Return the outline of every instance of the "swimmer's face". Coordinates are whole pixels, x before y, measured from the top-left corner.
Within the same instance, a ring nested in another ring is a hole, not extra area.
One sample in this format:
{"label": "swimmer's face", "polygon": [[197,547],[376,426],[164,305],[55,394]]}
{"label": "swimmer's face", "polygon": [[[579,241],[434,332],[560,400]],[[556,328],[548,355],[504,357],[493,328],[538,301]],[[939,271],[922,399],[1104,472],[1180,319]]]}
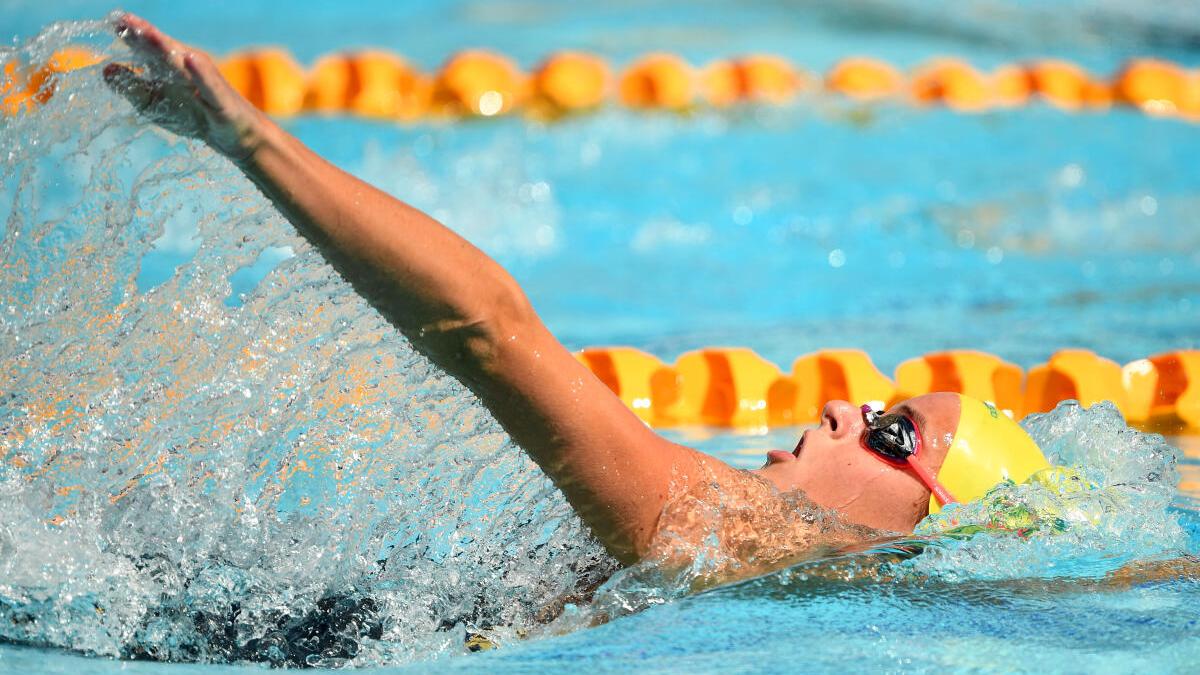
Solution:
{"label": "swimmer's face", "polygon": [[[929,491],[912,471],[883,461],[860,445],[865,426],[860,408],[845,401],[831,401],[824,406],[819,427],[806,431],[793,452],[773,451],[768,454],[768,463],[757,472],[782,490],[801,490],[818,505],[840,511],[852,522],[875,528],[909,533],[928,512]],[[938,393],[913,398],[891,407],[887,411],[907,414],[916,423],[923,441],[921,451],[913,458],[936,475],[949,448],[959,421],[960,402],[956,394]]]}

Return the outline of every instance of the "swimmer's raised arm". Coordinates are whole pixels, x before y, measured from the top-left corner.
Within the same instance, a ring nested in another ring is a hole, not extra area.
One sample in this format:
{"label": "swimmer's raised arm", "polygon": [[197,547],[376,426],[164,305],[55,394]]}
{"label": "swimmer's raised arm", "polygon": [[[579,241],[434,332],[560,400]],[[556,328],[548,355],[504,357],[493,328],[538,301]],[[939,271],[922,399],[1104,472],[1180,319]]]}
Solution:
{"label": "swimmer's raised arm", "polygon": [[673,481],[685,481],[706,463],[718,476],[732,469],[697,452],[669,442],[653,433],[549,333],[512,277],[480,250],[430,217],[329,164],[249,104],[223,79],[209,56],[173,40],[143,20],[128,15],[118,20],[117,31],[133,50],[166,73],[152,78],[116,63],[106,67],[105,78],[145,114],[164,127],[200,139],[232,160],[348,281],[423,352],[475,392],[517,442],[542,467],[613,555],[629,563],[646,552]]}

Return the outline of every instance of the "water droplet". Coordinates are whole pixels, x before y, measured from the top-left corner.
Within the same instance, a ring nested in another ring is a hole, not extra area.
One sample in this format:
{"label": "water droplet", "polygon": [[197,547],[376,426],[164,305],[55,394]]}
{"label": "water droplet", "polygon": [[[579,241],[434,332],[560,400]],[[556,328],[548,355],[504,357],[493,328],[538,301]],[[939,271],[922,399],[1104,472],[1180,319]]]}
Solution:
{"label": "water droplet", "polygon": [[1083,184],[1085,177],[1084,169],[1078,164],[1073,163],[1063,167],[1059,174],[1059,181],[1064,187],[1071,188],[1076,188]]}
{"label": "water droplet", "polygon": [[968,249],[972,248],[975,244],[976,237],[973,231],[965,229],[960,229],[956,235],[956,243],[961,248]]}

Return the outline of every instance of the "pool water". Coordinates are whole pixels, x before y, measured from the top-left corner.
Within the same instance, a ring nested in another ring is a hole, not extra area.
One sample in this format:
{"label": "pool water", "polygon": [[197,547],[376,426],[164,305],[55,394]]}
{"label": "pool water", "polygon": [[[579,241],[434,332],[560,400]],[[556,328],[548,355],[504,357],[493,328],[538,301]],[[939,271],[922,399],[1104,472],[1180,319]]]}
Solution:
{"label": "pool water", "polygon": [[[309,602],[347,578],[379,595],[398,642],[365,650],[354,664],[399,669],[530,671],[575,666],[598,670],[702,671],[959,669],[1065,671],[1184,670],[1199,659],[1200,586],[1186,578],[1096,590],[1090,581],[1130,558],[1200,551],[1200,446],[1180,437],[1182,485],[1167,514],[1144,505],[1149,542],[1122,528],[1058,548],[983,542],[905,569],[897,582],[829,582],[800,567],[693,596],[651,595],[648,608],[595,627],[524,641],[510,637],[494,652],[458,657],[465,623],[439,633],[437,621],[479,614],[528,625],[526,604],[565,590],[599,555],[557,497],[466,396],[386,334],[272,214],[265,213],[219,161],[143,130],[110,98],[88,122],[84,101],[54,101],[59,121],[10,123],[6,140],[35,138],[59,148],[8,161],[0,207],[12,260],[40,260],[31,279],[5,273],[6,339],[10,399],[0,409],[0,423],[11,436],[52,391],[72,388],[78,397],[58,410],[59,425],[34,426],[16,450],[56,468],[29,488],[7,481],[0,532],[0,608],[11,622],[14,603],[58,629],[31,632],[31,643],[111,655],[116,643],[150,645],[187,659],[176,613],[240,601],[247,615]],[[1061,347],[1087,347],[1119,362],[1200,344],[1200,179],[1196,125],[1125,111],[1072,115],[1041,105],[977,116],[883,104],[866,110],[823,98],[783,108],[674,116],[608,111],[547,126],[516,119],[403,127],[351,119],[295,119],[287,128],[337,164],[437,216],[498,258],[524,285],[547,324],[570,347],[627,343],[669,360],[689,349],[718,344],[746,345],[784,368],[799,354],[825,347],[863,347],[886,373],[903,359],[942,348],[982,348],[1028,368]],[[1200,66],[1200,17],[1184,3],[959,3],[951,9],[898,1],[815,6],[773,2],[568,6],[541,2],[363,3],[334,11],[316,4],[229,3],[217,15],[205,6],[126,5],[191,43],[219,52],[253,44],[284,43],[303,61],[344,46],[385,45],[431,68],[461,46],[491,46],[529,65],[554,48],[588,48],[621,63],[644,51],[671,49],[697,62],[750,50],[776,52],[818,71],[842,56],[864,52],[906,66],[938,53],[958,54],[982,66],[1052,54],[1106,73],[1134,53]],[[133,664],[7,644],[0,648],[0,670],[60,672],[159,671],[246,672],[252,666]],[[792,446],[799,429],[752,434],[684,428],[667,433],[743,467],[758,466],[764,448]],[[102,17],[107,5],[19,3],[0,20],[3,33],[29,39],[51,21]],[[1080,456],[1145,452],[1114,438],[1080,442]],[[421,552],[392,554],[384,572],[356,550]],[[87,515],[59,530],[42,524],[49,513]],[[92,230],[107,222],[125,223],[131,236],[100,236]],[[12,233],[53,222],[36,246]],[[160,460],[156,473],[135,453],[113,452],[125,442]],[[384,362],[398,364],[396,377],[371,372]],[[325,318],[309,316],[315,302],[330,307]],[[347,404],[356,381],[371,385]],[[110,504],[86,496],[122,494]]]}

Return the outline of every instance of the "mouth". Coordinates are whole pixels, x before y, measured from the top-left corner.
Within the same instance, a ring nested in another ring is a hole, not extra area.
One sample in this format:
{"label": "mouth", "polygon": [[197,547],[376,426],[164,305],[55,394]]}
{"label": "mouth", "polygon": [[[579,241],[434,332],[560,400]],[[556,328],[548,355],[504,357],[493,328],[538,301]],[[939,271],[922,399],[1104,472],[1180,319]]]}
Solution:
{"label": "mouth", "polygon": [[771,450],[767,452],[767,465],[770,465],[783,462],[795,461],[796,457],[793,453],[781,450]]}
{"label": "mouth", "polygon": [[800,439],[792,453],[791,453],[795,458],[799,458],[802,451],[808,434],[810,430],[806,430],[802,435]]}
{"label": "mouth", "polygon": [[803,435],[793,451],[775,450],[771,450],[767,451],[767,462],[766,466],[785,462],[789,462],[798,460],[803,449],[804,443],[808,432],[806,431]]}

